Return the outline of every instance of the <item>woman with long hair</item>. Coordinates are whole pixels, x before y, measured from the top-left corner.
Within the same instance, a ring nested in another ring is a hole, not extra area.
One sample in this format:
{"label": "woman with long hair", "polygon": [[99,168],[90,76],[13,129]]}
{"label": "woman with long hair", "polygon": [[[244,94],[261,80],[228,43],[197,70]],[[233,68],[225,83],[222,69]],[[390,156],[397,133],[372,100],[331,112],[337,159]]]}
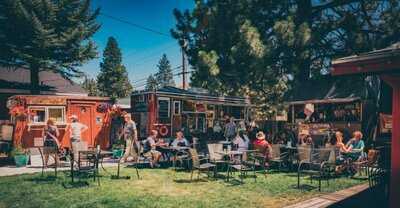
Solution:
{"label": "woman with long hair", "polygon": [[[60,142],[58,141],[59,131],[56,125],[55,124],[54,119],[50,118],[49,118],[46,123],[46,125],[44,128],[43,134],[44,140],[44,146],[46,150],[44,152],[44,166],[47,167],[47,165],[50,153],[54,152],[49,150],[50,147],[54,148],[54,151],[58,152],[60,146]],[[58,153],[56,153],[55,156],[56,164],[58,164],[59,159],[58,157]]]}

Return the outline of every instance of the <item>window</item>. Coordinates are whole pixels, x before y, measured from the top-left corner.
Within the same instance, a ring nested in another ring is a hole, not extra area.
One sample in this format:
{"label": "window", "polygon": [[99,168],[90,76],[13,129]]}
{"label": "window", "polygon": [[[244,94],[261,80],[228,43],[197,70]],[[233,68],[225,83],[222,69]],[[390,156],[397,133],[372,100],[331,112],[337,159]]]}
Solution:
{"label": "window", "polygon": [[174,115],[180,115],[181,113],[181,105],[180,101],[174,101]]}
{"label": "window", "polygon": [[34,108],[30,108],[29,113],[30,111],[30,119],[29,119],[31,123],[40,123],[45,122],[46,118],[46,114],[45,109],[44,107],[36,107]]}
{"label": "window", "polygon": [[53,118],[56,123],[65,123],[65,107],[30,107],[28,108],[30,113],[29,118],[30,123],[37,124],[42,124],[46,122],[49,118]]}
{"label": "window", "polygon": [[159,99],[158,97],[158,114],[159,118],[169,118],[170,116],[170,102],[169,98],[164,98],[160,97]]}
{"label": "window", "polygon": [[48,108],[48,118],[52,118],[57,123],[64,123],[64,108],[60,108],[52,107],[53,108]]}

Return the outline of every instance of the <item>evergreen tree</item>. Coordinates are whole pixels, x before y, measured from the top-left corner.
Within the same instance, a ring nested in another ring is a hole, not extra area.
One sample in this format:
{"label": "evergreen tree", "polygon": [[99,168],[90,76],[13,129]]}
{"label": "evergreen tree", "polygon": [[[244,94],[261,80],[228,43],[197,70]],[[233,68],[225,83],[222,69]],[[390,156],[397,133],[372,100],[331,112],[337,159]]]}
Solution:
{"label": "evergreen tree", "polygon": [[86,75],[85,78],[82,84],[81,83],[82,88],[86,90],[89,96],[98,96],[99,94],[97,87],[97,85],[96,80],[92,78],[88,78]]}
{"label": "evergreen tree", "polygon": [[39,93],[39,71],[51,71],[61,74],[64,78],[68,79],[81,76],[82,72],[76,68],[96,56],[96,48],[91,39],[92,35],[99,29],[100,25],[95,22],[96,18],[99,13],[99,9],[92,12],[90,8],[90,0],[82,0],[78,1],[68,0],[1,0],[0,5],[0,65],[8,67],[23,67],[30,70],[30,77],[32,86],[31,91],[35,94]]}
{"label": "evergreen tree", "polygon": [[385,47],[400,40],[400,6],[399,1],[388,0],[374,1],[353,0],[349,1],[323,0],[274,1],[270,0],[228,0],[224,1],[212,0],[207,1],[196,0],[195,8],[191,11],[185,11],[173,10],[178,24],[171,32],[173,37],[177,39],[187,55],[189,63],[195,67],[191,77],[191,82],[193,86],[206,88],[214,92],[231,95],[247,95],[265,112],[278,108],[286,92],[302,83],[312,79],[317,79],[323,74],[329,73],[330,63],[332,59]]}
{"label": "evergreen tree", "polygon": [[158,70],[156,77],[158,83],[158,87],[163,88],[161,87],[170,86],[175,86],[175,82],[174,82],[172,69],[169,61],[166,55],[167,54],[163,54],[157,66]]}
{"label": "evergreen tree", "polygon": [[103,53],[103,59],[100,65],[100,72],[97,78],[97,85],[101,96],[108,96],[114,99],[128,96],[132,90],[132,86],[128,78],[128,74],[125,68],[122,64],[122,56],[121,51],[115,38],[113,37],[109,37],[106,47]]}
{"label": "evergreen tree", "polygon": [[153,91],[157,89],[158,87],[158,83],[154,76],[151,73],[146,82],[146,87],[145,89],[149,91]]}

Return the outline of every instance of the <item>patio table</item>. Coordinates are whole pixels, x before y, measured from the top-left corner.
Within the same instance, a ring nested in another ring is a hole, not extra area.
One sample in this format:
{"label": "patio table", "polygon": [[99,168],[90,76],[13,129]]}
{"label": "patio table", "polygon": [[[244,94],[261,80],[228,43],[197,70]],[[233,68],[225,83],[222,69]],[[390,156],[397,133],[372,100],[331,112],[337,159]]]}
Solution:
{"label": "patio table", "polygon": [[176,147],[170,146],[162,146],[164,147],[160,147],[158,148],[163,149],[172,153],[173,157],[172,155],[173,161],[172,160],[173,164],[173,167],[175,170],[176,166],[176,160],[178,156],[178,153],[187,152],[190,148],[191,147],[181,146]]}

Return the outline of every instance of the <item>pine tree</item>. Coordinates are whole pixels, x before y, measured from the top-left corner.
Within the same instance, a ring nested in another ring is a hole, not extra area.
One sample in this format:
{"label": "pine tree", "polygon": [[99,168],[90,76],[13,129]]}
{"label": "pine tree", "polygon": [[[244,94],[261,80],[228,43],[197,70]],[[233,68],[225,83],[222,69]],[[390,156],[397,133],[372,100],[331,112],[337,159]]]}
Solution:
{"label": "pine tree", "polygon": [[39,93],[39,71],[51,71],[61,74],[64,78],[68,79],[81,76],[82,72],[77,67],[96,56],[96,48],[91,38],[95,32],[99,29],[100,25],[96,22],[96,18],[99,13],[99,8],[92,12],[90,8],[90,0],[73,1],[53,0],[1,0],[0,5],[0,65],[14,68],[19,67],[23,67],[30,70],[30,77],[32,86],[31,90],[33,94]]}
{"label": "pine tree", "polygon": [[[324,74],[329,73],[331,60],[335,58],[356,54],[388,46],[400,40],[400,1],[387,0],[375,1],[351,0],[347,1],[325,0],[311,0],[279,1],[257,0],[252,1],[242,0],[212,0],[204,1],[198,0],[194,9],[185,11],[173,10],[177,23],[175,28],[171,32],[184,50],[190,64],[195,67],[191,77],[191,82],[193,86],[206,88],[213,92],[232,95],[246,95],[265,112],[279,107],[285,94],[300,84],[313,79],[317,80]],[[354,81],[360,81],[358,76]]]}
{"label": "pine tree", "polygon": [[122,56],[121,51],[115,38],[113,37],[109,37],[106,47],[103,53],[103,59],[100,65],[100,72],[97,77],[97,85],[101,96],[108,96],[114,99],[128,96],[132,90],[132,86],[128,78],[128,74],[125,68],[122,64]]}
{"label": "pine tree", "polygon": [[92,78],[88,78],[86,75],[85,78],[82,84],[81,83],[82,88],[86,90],[89,96],[98,96],[99,94],[97,87],[97,85],[96,80]]}
{"label": "pine tree", "polygon": [[158,87],[161,88],[167,86],[175,86],[175,83],[173,77],[172,69],[169,61],[166,55],[167,54],[163,54],[157,66],[158,70],[156,77],[158,83]]}
{"label": "pine tree", "polygon": [[151,73],[150,75],[147,79],[146,83],[146,87],[145,89],[149,91],[153,91],[157,89],[158,87],[158,83],[154,76]]}

